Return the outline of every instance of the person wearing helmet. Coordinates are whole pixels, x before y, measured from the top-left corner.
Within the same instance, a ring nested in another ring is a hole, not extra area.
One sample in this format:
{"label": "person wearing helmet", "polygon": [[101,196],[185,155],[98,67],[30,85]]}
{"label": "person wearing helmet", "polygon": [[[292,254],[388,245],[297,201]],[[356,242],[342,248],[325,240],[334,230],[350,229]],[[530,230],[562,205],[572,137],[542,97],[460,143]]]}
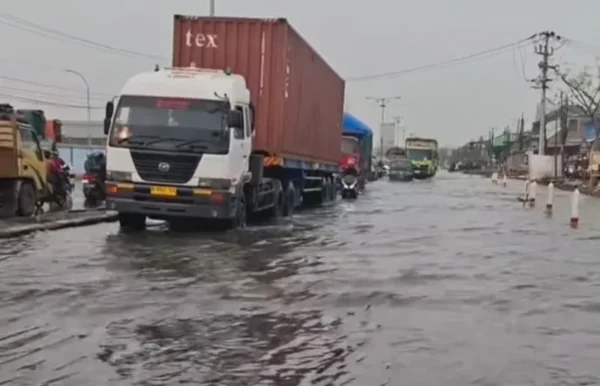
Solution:
{"label": "person wearing helmet", "polygon": [[48,177],[47,178],[52,187],[54,192],[59,195],[64,193],[63,168],[65,163],[59,156],[57,151],[53,150],[47,151],[46,149],[45,154]]}

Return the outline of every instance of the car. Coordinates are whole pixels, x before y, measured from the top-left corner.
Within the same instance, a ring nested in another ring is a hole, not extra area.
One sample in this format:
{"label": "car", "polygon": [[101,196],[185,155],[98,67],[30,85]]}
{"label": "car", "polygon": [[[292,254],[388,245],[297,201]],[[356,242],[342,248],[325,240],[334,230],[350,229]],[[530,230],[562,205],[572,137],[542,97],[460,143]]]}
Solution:
{"label": "car", "polygon": [[390,181],[412,181],[414,177],[414,171],[413,166],[411,160],[405,158],[400,159],[392,160],[389,165],[389,172],[388,177]]}

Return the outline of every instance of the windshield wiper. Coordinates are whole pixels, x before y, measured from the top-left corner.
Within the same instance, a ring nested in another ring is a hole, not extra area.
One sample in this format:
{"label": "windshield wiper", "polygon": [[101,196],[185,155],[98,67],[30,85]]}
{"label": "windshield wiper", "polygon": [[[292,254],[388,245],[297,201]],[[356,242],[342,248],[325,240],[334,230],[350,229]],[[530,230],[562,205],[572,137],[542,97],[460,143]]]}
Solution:
{"label": "windshield wiper", "polygon": [[194,149],[207,150],[208,148],[209,147],[204,144],[198,144],[198,142],[203,142],[202,140],[197,139],[193,140],[186,141],[175,146],[176,148],[180,148],[184,146],[186,146]]}
{"label": "windshield wiper", "polygon": [[157,139],[150,141],[145,144],[147,146],[158,143],[163,142],[167,142],[172,141],[181,142],[182,140],[178,138],[170,137],[160,137],[156,136]]}
{"label": "windshield wiper", "polygon": [[145,143],[144,141],[137,139],[140,138],[158,138],[158,136],[146,135],[134,135],[136,136],[131,136],[118,139],[117,142],[119,144],[126,142],[133,144],[144,145]]}

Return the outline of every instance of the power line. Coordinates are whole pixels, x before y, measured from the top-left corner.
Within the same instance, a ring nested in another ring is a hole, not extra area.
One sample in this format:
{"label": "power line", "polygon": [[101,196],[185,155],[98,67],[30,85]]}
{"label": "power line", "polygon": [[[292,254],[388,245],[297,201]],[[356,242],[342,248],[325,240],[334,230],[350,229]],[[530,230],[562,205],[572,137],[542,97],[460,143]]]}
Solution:
{"label": "power line", "polygon": [[[61,107],[81,109],[87,109],[88,107],[87,105],[83,105],[66,103],[57,102],[41,99],[20,96],[12,94],[0,93],[0,97],[5,98],[10,98],[29,102],[40,105],[54,106]],[[104,109],[104,107],[98,106],[92,106],[91,109],[100,110]]]}
{"label": "power line", "polygon": [[569,45],[569,46],[577,49],[580,51],[584,51],[587,53],[593,53],[596,55],[600,52],[600,48],[580,41],[578,40],[563,36],[564,43]]}
{"label": "power line", "polygon": [[[6,80],[19,83],[32,85],[40,87],[56,89],[57,90],[63,90],[72,92],[75,91],[80,92],[84,92],[85,90],[69,87],[59,86],[46,83],[37,82],[19,78],[2,75],[0,75],[0,79]],[[95,93],[93,94],[105,96],[109,98],[113,97],[113,94],[103,93]]]}
{"label": "power line", "polygon": [[4,12],[0,12],[0,23],[13,28],[22,30],[52,39],[86,46],[90,48],[94,48],[109,52],[130,56],[142,57],[154,60],[168,61],[166,58],[156,55],[149,54],[122,48],[112,46],[87,39],[38,24],[30,21]]}
{"label": "power line", "polygon": [[[44,91],[35,90],[18,88],[19,87],[14,87],[2,85],[0,86],[1,90],[20,93],[26,94],[25,96],[29,97],[30,96],[34,97],[41,96],[45,96],[55,98],[76,99],[80,99],[85,100],[87,96],[83,95],[71,95],[59,93],[55,93]],[[106,102],[106,98],[96,97],[98,98],[91,98],[99,101]]]}
{"label": "power line", "polygon": [[467,55],[447,60],[397,71],[381,73],[363,76],[346,78],[347,81],[354,81],[369,80],[406,74],[426,70],[433,69],[459,63],[478,58],[493,56],[493,55],[505,52],[509,49],[513,49],[526,43],[533,41],[537,34],[534,34],[529,37],[517,41],[512,43],[506,44],[482,51]]}

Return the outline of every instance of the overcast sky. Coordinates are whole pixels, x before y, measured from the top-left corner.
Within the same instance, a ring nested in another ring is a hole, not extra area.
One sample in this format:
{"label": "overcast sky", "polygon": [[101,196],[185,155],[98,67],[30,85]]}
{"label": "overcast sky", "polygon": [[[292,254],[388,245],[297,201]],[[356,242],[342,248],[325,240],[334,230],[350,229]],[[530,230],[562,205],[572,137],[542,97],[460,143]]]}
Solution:
{"label": "overcast sky", "polygon": [[[577,42],[560,48],[554,57],[555,62],[593,65],[600,50],[599,0],[578,0],[570,7],[562,0],[511,0],[501,1],[467,0],[382,0],[360,1],[338,0],[217,0],[217,15],[259,17],[285,17],[342,76],[348,77],[400,70],[466,55],[509,43],[546,29],[551,29]],[[529,46],[521,50],[512,50],[487,58],[473,60],[445,68],[418,72],[376,80],[346,83],[346,108],[378,131],[380,111],[374,102],[366,100],[366,96],[402,96],[402,101],[389,103],[387,116],[403,116],[407,133],[436,137],[444,144],[459,144],[486,134],[492,126],[503,127],[524,112],[529,124],[534,116],[538,94],[523,79],[536,77],[538,58]],[[26,25],[0,18],[0,31],[4,41],[0,60],[3,76],[56,85],[67,90],[40,87],[1,79],[2,97],[17,95],[65,104],[85,105],[84,83],[74,75],[60,70],[68,68],[84,73],[90,84],[93,105],[101,108],[110,95],[116,94],[127,77],[137,72],[152,69],[157,59],[128,56],[89,48],[67,40],[51,39],[46,35],[24,31]],[[208,13],[208,0],[109,0],[97,1],[53,0],[21,0],[5,2],[1,11],[70,34],[109,45],[163,57],[162,64],[169,64],[171,55],[173,14],[204,15]],[[50,116],[65,119],[86,119],[86,109],[43,106]],[[23,107],[36,107],[30,102],[11,100],[13,104]],[[103,112],[99,109],[93,112],[93,119],[100,119]]]}

